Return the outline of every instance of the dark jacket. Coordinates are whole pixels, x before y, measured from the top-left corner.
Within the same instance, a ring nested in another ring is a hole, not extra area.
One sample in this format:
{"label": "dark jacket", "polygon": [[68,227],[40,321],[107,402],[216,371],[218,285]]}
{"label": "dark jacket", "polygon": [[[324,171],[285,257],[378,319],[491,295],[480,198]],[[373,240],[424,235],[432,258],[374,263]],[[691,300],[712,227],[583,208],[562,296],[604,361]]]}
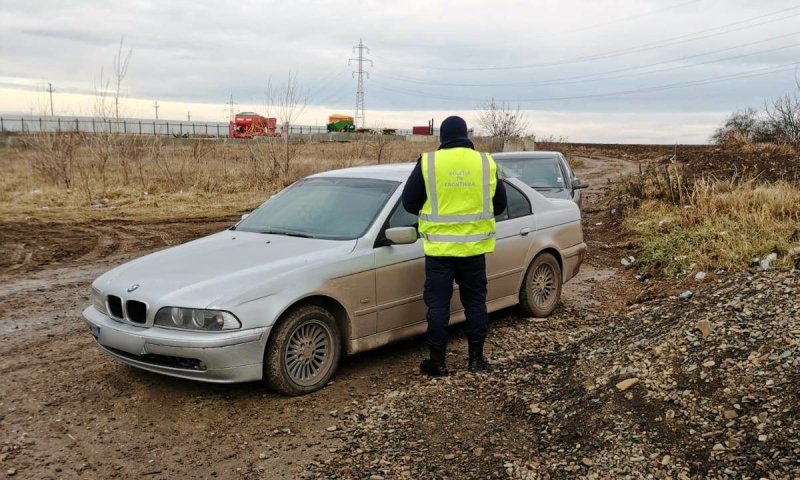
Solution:
{"label": "dark jacket", "polygon": [[[410,213],[417,215],[428,198],[421,169],[421,156],[417,159],[417,163],[407,181],[402,194],[402,200],[404,208]],[[494,215],[499,215],[503,213],[507,207],[507,195],[503,182],[498,179],[496,187],[495,193],[492,199]],[[451,148],[456,148],[461,147],[474,149],[473,143],[468,139],[457,139],[452,141],[441,144],[439,150]]]}

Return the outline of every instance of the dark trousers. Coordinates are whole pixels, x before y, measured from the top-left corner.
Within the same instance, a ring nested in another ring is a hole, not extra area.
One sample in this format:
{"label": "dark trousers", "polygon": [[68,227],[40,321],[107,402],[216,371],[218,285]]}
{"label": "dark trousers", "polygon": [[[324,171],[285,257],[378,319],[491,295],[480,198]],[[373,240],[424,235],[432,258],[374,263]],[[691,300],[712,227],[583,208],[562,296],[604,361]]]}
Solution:
{"label": "dark trousers", "polygon": [[444,349],[448,341],[448,326],[450,314],[450,302],[453,291],[453,280],[458,284],[461,302],[465,309],[466,319],[464,329],[469,342],[483,342],[487,333],[488,316],[486,304],[487,282],[485,255],[469,257],[439,257],[425,256],[425,270],[424,301],[428,308],[427,319],[428,344],[431,348]]}

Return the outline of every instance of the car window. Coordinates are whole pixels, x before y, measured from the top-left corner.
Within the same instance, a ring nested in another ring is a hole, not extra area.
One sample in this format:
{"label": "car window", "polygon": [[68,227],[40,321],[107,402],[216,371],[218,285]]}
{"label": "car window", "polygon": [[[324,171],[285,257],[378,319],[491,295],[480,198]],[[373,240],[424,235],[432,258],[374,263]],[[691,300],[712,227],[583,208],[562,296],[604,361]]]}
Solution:
{"label": "car window", "polygon": [[384,207],[386,202],[398,186],[400,182],[360,178],[314,177],[299,181],[262,205],[237,225],[237,230],[252,232],[286,234],[336,240],[349,240],[361,237]]}
{"label": "car window", "polygon": [[560,157],[560,161],[562,169],[565,173],[565,178],[566,182],[565,182],[567,186],[571,185],[571,182],[574,175],[570,166],[566,158],[562,156]]}
{"label": "car window", "polygon": [[418,220],[417,216],[406,211],[401,201],[398,201],[398,204],[388,220],[387,228],[417,226]]}
{"label": "car window", "polygon": [[508,211],[510,218],[517,218],[533,214],[530,203],[526,196],[516,188],[507,183],[506,182],[508,202]]}
{"label": "car window", "polygon": [[496,221],[502,221],[511,218],[518,218],[524,216],[531,215],[532,211],[530,203],[526,196],[515,187],[507,182],[504,182],[507,195],[507,207],[503,214],[495,217]]}
{"label": "car window", "polygon": [[525,183],[533,188],[543,188],[548,189],[561,188],[565,188],[564,173],[561,168],[559,159],[556,157],[545,157],[541,158],[527,158],[501,159],[497,161],[501,166],[505,175],[512,178],[519,178]]}

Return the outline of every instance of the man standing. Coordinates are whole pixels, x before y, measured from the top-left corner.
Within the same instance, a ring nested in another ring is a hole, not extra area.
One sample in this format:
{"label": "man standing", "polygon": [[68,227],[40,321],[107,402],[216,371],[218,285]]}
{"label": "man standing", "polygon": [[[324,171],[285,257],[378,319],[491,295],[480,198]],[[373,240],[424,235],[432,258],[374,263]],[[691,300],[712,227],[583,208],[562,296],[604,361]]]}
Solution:
{"label": "man standing", "polygon": [[445,360],[453,281],[459,285],[460,298],[465,310],[465,332],[469,345],[468,369],[472,372],[488,370],[488,366],[482,353],[487,332],[488,315],[486,305],[487,285],[485,254],[495,251],[495,215],[500,214],[507,208],[506,190],[499,179],[497,166],[489,154],[475,151],[473,143],[469,140],[466,122],[458,116],[450,116],[442,122],[440,130],[441,145],[437,151],[421,155],[405,186],[402,197],[403,205],[408,212],[419,215],[419,231],[422,237],[425,256],[425,271],[424,300],[427,306],[428,340],[430,356],[419,365],[422,372],[430,376],[443,376],[448,374]]}

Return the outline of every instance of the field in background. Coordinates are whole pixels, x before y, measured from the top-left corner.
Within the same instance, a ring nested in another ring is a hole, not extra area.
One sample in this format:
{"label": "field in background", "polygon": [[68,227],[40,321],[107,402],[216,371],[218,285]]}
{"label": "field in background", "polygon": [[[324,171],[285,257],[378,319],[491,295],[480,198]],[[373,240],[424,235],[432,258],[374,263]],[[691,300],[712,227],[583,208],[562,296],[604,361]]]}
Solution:
{"label": "field in background", "polygon": [[[298,137],[288,143],[280,139],[253,141],[176,140],[134,136],[65,134],[31,136],[18,146],[0,148],[0,220],[21,224],[31,221],[69,223],[110,220],[169,221],[192,219],[231,219],[256,207],[268,197],[298,179],[320,171],[380,163],[413,162],[421,152],[437,148],[433,137],[426,141],[398,141],[387,135],[349,142],[309,142]],[[587,158],[619,158],[639,162],[642,172],[615,186],[615,211],[626,216],[622,225],[638,247],[638,270],[647,275],[671,276],[723,269],[736,271],[748,268],[752,259],[778,254],[777,265],[792,263],[792,250],[800,246],[800,162],[793,148],[768,144],[737,143],[724,146],[622,145],[539,143],[536,149],[563,151],[574,167],[580,169]],[[496,152],[502,145],[477,139],[477,148]]]}
{"label": "field in background", "polygon": [[0,167],[5,173],[0,179],[0,219],[17,221],[32,218],[56,221],[110,218],[160,218],[216,216],[252,209],[269,196],[297,179],[319,171],[378,163],[414,162],[420,152],[436,148],[435,139],[428,142],[393,141],[379,136],[375,140],[344,143],[286,143],[281,140],[244,142],[223,142],[203,140],[175,141],[147,137],[64,135],[40,135],[27,138],[24,145],[12,148],[0,148]]}

